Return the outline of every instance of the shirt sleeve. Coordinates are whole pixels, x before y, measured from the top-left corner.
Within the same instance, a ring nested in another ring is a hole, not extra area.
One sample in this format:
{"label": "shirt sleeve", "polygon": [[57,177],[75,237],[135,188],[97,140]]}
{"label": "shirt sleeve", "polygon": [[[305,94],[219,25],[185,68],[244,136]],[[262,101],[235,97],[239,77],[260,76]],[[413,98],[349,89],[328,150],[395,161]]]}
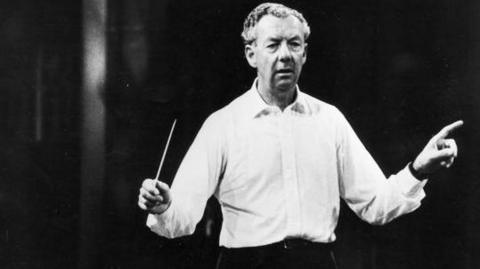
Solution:
{"label": "shirt sleeve", "polygon": [[419,181],[413,176],[407,166],[396,174],[392,175],[387,179],[375,161],[361,142],[343,115],[339,113],[340,117],[337,128],[337,132],[339,136],[338,153],[340,195],[347,203],[352,210],[362,219],[372,224],[383,225],[404,214],[410,213],[416,209],[421,205],[421,200],[426,196],[423,188],[427,180]]}
{"label": "shirt sleeve", "polygon": [[207,200],[211,197],[217,186],[218,181],[221,176],[224,164],[223,143],[223,139],[220,134],[221,130],[221,123],[219,118],[215,113],[205,121],[184,158],[177,172],[171,187],[172,202],[169,208],[161,215],[149,213],[146,224],[151,230],[159,235],[169,238],[173,238],[188,235],[193,233],[197,224],[203,215]]}

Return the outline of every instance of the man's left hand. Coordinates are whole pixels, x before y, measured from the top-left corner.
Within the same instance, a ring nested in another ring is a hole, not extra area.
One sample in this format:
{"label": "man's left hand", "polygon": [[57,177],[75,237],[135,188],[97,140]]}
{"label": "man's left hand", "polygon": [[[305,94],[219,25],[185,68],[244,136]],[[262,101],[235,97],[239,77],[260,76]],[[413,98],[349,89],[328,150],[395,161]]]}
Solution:
{"label": "man's left hand", "polygon": [[449,134],[463,125],[463,121],[460,120],[446,126],[438,133],[434,136],[430,140],[422,151],[416,158],[412,164],[414,169],[418,172],[422,174],[429,174],[433,173],[442,167],[449,168],[453,164],[454,160],[457,156],[458,151],[457,146],[454,139],[447,138]]}

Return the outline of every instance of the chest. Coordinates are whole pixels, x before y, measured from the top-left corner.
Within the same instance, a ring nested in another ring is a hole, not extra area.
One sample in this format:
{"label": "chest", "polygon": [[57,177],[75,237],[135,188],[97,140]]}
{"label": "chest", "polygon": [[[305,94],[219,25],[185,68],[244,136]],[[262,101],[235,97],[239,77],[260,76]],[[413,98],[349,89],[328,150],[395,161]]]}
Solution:
{"label": "chest", "polygon": [[274,115],[268,115],[237,123],[228,135],[227,143],[228,147],[225,179],[229,185],[234,187],[255,185],[259,188],[267,187],[271,188],[280,187],[287,180],[306,180],[330,178],[335,171],[337,154],[337,135],[334,127],[334,123],[319,115],[287,114],[278,113]]}

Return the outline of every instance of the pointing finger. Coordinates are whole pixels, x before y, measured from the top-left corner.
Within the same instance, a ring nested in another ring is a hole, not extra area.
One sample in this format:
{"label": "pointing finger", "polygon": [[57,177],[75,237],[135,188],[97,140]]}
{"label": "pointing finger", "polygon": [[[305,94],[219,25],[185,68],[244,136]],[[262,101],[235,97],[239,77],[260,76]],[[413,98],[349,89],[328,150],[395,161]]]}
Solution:
{"label": "pointing finger", "polygon": [[451,133],[462,126],[464,121],[460,120],[446,126],[438,133],[434,136],[434,139],[435,141],[442,138],[445,138]]}

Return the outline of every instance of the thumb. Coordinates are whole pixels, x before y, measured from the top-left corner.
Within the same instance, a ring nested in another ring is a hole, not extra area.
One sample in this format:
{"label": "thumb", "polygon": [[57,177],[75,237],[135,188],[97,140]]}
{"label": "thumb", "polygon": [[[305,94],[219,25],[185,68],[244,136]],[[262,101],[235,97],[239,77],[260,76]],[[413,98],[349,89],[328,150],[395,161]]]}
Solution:
{"label": "thumb", "polygon": [[156,182],[156,188],[159,190],[160,194],[164,199],[164,201],[169,202],[171,198],[170,197],[170,190],[169,186],[165,183],[158,180]]}
{"label": "thumb", "polygon": [[433,154],[432,158],[438,160],[446,160],[451,158],[455,156],[455,154],[454,149],[450,148],[445,148],[440,150],[439,150]]}

